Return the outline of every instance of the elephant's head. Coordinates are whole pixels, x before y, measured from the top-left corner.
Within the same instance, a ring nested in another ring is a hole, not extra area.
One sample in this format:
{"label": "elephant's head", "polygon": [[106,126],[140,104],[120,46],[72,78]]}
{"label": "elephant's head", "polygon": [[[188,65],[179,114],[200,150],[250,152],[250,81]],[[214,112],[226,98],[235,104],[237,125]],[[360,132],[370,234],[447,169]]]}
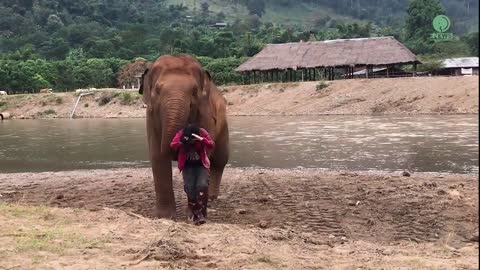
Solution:
{"label": "elephant's head", "polygon": [[147,106],[147,113],[152,121],[157,136],[161,136],[161,152],[164,153],[170,152],[169,143],[177,131],[184,127],[189,123],[198,123],[198,117],[201,112],[204,103],[208,101],[210,91],[211,79],[210,74],[203,69],[201,65],[195,58],[185,55],[179,56],[163,56],[159,58],[150,66],[147,69],[142,76],[139,93],[144,95],[144,101]]}

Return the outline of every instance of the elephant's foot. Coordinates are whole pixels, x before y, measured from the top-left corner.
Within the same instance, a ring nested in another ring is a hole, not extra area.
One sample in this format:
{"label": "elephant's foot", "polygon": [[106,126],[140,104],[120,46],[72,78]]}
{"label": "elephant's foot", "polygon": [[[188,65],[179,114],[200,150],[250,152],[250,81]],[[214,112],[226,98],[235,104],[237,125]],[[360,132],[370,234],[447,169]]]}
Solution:
{"label": "elephant's foot", "polygon": [[176,210],[175,206],[171,207],[161,207],[157,206],[156,208],[155,206],[154,216],[160,219],[167,219],[176,220]]}

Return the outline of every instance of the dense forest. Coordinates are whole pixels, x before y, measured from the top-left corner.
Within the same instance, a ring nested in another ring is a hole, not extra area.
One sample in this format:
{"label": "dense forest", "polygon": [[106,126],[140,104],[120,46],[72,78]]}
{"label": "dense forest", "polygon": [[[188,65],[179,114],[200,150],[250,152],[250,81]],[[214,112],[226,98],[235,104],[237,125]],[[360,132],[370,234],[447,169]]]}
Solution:
{"label": "dense forest", "polygon": [[[265,44],[315,40],[393,35],[416,53],[427,59],[435,59],[444,57],[478,55],[478,1],[472,0],[341,0],[337,1],[325,0],[189,0],[90,0],[86,1],[64,0],[3,0],[0,4],[0,88],[10,90],[34,90],[45,87],[52,87],[56,90],[70,90],[83,87],[121,86],[132,82],[132,72],[162,54],[171,53],[188,53],[196,55],[213,74],[218,83],[239,82],[240,77],[231,71],[248,57],[258,52]],[[449,42],[435,42],[429,37],[433,30],[431,22],[437,14],[446,14],[452,17],[454,34],[459,38]],[[227,21],[227,28],[216,28],[211,25]],[[298,10],[300,7],[300,16],[294,12],[289,16],[285,9]],[[294,20],[299,17],[304,20]]]}

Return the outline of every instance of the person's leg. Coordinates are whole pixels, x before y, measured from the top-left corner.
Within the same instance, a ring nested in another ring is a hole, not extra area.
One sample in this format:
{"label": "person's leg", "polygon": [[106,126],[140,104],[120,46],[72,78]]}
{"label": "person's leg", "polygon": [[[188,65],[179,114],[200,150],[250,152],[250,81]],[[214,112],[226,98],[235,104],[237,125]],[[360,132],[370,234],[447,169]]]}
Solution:
{"label": "person's leg", "polygon": [[199,212],[198,217],[199,215],[199,223],[202,224],[206,222],[207,213],[208,195],[209,175],[209,171],[202,166],[197,168],[197,172],[196,191],[197,191],[196,196],[197,201],[196,201]]}
{"label": "person's leg", "polygon": [[194,168],[192,167],[185,167],[182,172],[182,174],[184,182],[184,190],[187,196],[188,204],[188,218],[193,218],[194,220],[196,219],[194,214],[196,209],[198,208],[197,203],[196,181],[196,173]]}

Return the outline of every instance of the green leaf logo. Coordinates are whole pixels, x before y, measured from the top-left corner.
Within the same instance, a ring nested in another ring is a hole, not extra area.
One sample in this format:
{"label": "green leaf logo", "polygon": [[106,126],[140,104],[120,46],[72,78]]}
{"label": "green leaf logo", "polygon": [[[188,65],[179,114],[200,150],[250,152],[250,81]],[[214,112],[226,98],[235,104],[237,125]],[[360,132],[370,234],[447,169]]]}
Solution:
{"label": "green leaf logo", "polygon": [[443,15],[439,15],[435,17],[433,21],[433,27],[437,32],[442,33],[448,31],[451,25],[451,21],[450,20],[447,16]]}

